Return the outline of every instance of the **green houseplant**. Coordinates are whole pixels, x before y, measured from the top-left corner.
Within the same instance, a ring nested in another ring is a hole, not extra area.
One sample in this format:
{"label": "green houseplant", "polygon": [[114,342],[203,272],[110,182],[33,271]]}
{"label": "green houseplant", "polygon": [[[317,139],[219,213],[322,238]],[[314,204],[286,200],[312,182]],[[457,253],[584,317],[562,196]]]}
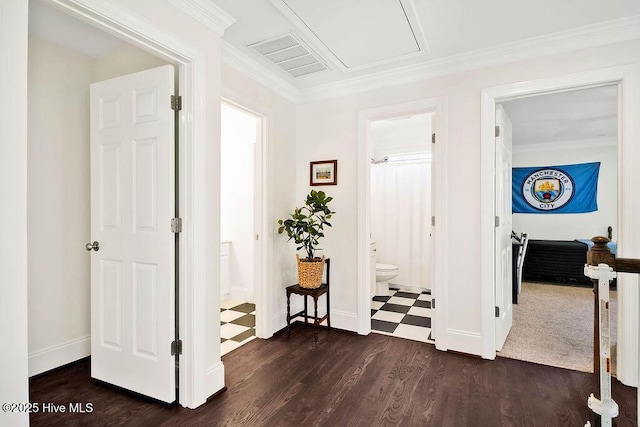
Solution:
{"label": "green houseplant", "polygon": [[320,286],[322,278],[322,273],[324,266],[324,257],[315,257],[315,253],[320,238],[324,237],[324,226],[331,227],[329,221],[334,213],[327,205],[334,199],[328,196],[322,191],[313,190],[307,195],[304,207],[296,207],[288,219],[278,220],[279,227],[278,233],[282,235],[285,231],[290,240],[294,240],[297,246],[296,250],[305,250],[306,258],[302,259],[297,255],[299,283],[301,287],[310,288],[316,288]]}

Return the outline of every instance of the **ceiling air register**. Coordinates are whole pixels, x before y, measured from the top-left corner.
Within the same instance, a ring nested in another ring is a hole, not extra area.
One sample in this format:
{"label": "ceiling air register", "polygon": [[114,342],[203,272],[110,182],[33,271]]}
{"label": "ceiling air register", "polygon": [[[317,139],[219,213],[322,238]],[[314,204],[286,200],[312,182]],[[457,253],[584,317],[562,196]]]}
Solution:
{"label": "ceiling air register", "polygon": [[292,34],[282,36],[252,44],[248,46],[271,61],[279,67],[294,77],[298,77],[326,70],[327,66],[309,47],[302,43],[302,41]]}

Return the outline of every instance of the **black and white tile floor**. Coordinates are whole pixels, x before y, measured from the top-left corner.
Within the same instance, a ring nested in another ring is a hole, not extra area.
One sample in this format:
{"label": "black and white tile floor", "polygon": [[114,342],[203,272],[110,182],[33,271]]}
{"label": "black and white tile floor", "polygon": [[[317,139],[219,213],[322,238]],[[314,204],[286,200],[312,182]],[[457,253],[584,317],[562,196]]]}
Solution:
{"label": "black and white tile floor", "polygon": [[228,300],[221,303],[221,311],[220,315],[221,325],[221,355],[224,355],[255,338],[255,304],[232,300]]}
{"label": "black and white tile floor", "polygon": [[375,296],[372,301],[371,320],[371,326],[372,332],[429,343],[434,343],[431,332],[431,323],[432,313],[431,302],[432,298],[429,292],[415,293],[391,289],[392,295],[388,296]]}

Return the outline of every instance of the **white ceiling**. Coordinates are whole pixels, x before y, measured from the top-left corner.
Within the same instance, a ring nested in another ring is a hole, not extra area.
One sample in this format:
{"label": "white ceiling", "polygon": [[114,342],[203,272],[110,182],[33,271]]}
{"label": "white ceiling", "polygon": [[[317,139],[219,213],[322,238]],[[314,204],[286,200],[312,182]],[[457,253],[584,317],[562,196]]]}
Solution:
{"label": "white ceiling", "polygon": [[124,43],[123,41],[79,20],[72,18],[68,15],[54,8],[45,5],[38,1],[30,0],[29,5],[29,34],[36,37],[67,48],[74,51],[91,57],[98,58],[103,56]]}
{"label": "white ceiling", "polygon": [[604,141],[609,141],[617,136],[618,121],[617,116],[618,101],[616,85],[542,95],[518,99],[502,103],[513,125],[513,146],[524,146],[533,144],[556,143],[587,140],[591,142]]}
{"label": "white ceiling", "polygon": [[[238,20],[225,33],[223,38],[264,67],[274,70],[280,78],[302,88],[378,71],[421,61],[445,57],[520,39],[640,13],[640,0],[579,0],[515,2],[508,0],[487,0],[480,2],[460,0],[325,0],[321,2],[312,0],[212,0]],[[611,139],[617,135],[617,86],[609,86],[519,99],[502,103],[514,125],[513,139],[516,146],[570,141]],[[29,28],[30,34],[92,57],[101,57],[125,42],[36,0],[29,0]],[[256,52],[245,46],[291,32],[304,41],[326,60],[331,69],[295,79]],[[382,140],[392,140],[394,135],[402,134],[404,139],[417,141],[425,127],[419,116],[375,123],[375,130]]]}
{"label": "white ceiling", "polygon": [[[640,0],[538,0],[534,1],[492,0],[477,1],[461,0],[242,0],[211,0],[235,18],[236,22],[226,30],[223,38],[237,49],[299,89],[308,88],[424,62],[432,61],[545,35],[640,14]],[[328,70],[296,78],[290,76],[245,46],[292,32],[324,57],[331,66]],[[343,68],[333,62],[332,54],[350,67]],[[427,46],[416,55],[415,42]],[[419,34],[411,44],[410,28]],[[404,11],[406,15],[403,20],[400,11]],[[425,35],[421,41],[420,32]]]}

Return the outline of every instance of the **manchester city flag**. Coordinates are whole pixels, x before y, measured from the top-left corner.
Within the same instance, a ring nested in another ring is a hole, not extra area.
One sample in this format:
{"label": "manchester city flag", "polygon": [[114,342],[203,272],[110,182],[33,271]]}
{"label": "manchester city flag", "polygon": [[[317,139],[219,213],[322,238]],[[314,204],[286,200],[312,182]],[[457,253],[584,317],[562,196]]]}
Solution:
{"label": "manchester city flag", "polygon": [[532,213],[536,214],[543,213],[583,213],[597,211],[597,187],[600,162],[544,167],[513,168],[512,175],[512,213]]}

